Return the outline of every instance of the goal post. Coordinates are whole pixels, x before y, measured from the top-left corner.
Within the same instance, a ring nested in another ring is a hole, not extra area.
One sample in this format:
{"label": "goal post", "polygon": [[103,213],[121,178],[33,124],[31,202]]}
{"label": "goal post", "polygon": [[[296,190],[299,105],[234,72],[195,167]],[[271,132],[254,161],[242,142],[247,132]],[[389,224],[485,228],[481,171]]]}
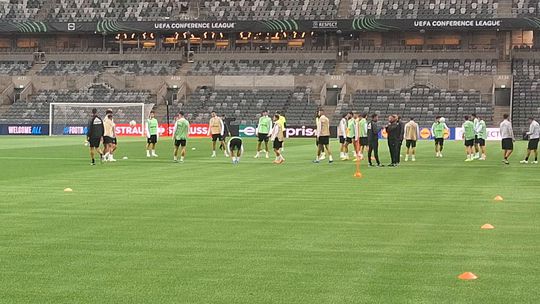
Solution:
{"label": "goal post", "polygon": [[96,108],[100,117],[104,118],[106,110],[110,108],[113,112],[115,124],[129,124],[132,120],[137,122],[144,131],[146,119],[154,105],[142,103],[61,103],[53,102],[49,104],[49,136],[58,135],[81,135],[86,134],[86,128],[91,115],[91,109]]}

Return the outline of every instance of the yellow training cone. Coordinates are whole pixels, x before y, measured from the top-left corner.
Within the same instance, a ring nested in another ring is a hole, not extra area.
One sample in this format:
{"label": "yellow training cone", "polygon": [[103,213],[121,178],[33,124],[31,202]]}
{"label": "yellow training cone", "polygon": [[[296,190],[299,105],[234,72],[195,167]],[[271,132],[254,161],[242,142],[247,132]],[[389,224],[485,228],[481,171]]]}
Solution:
{"label": "yellow training cone", "polygon": [[65,192],[73,192],[73,189],[69,188],[65,188],[64,191]]}
{"label": "yellow training cone", "polygon": [[482,225],[481,228],[482,229],[488,230],[496,228],[492,225],[487,223],[487,224]]}
{"label": "yellow training cone", "polygon": [[503,201],[504,200],[502,196],[498,195],[494,197],[494,201]]}

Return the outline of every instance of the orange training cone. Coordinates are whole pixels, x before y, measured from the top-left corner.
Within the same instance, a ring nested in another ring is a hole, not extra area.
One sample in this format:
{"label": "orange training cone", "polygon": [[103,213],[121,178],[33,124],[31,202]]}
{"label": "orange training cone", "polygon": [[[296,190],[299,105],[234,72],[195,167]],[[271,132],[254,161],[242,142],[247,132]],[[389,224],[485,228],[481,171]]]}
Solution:
{"label": "orange training cone", "polygon": [[478,278],[474,273],[470,272],[465,272],[458,276],[459,279],[464,280],[474,280]]}
{"label": "orange training cone", "polygon": [[494,197],[494,201],[503,201],[503,197],[499,195],[498,195]]}
{"label": "orange training cone", "polygon": [[492,225],[488,223],[487,223],[483,225],[482,224],[481,229],[488,230],[496,228]]}

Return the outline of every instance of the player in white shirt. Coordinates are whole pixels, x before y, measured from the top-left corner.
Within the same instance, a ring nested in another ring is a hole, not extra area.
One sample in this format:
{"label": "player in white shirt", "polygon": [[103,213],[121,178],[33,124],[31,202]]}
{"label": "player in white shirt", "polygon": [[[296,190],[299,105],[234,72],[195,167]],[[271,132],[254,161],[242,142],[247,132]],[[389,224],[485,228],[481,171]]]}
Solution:
{"label": "player in white shirt", "polygon": [[348,148],[346,143],[347,127],[347,122],[349,118],[349,114],[347,113],[343,115],[338,126],[337,133],[340,144],[340,159],[345,161],[347,157],[348,159]]}
{"label": "player in white shirt", "polygon": [[527,164],[531,153],[534,152],[535,160],[531,163],[536,164],[538,163],[538,146],[540,138],[540,125],[534,118],[530,117],[528,121],[530,125],[529,130],[526,134],[527,135],[529,140],[528,142],[527,155],[525,159],[520,162],[520,163]]}

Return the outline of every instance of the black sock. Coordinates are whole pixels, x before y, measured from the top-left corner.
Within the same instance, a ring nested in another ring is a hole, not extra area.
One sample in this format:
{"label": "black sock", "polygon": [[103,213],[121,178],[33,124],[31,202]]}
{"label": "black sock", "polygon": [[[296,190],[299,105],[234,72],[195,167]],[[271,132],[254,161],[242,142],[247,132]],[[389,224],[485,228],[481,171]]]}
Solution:
{"label": "black sock", "polygon": [[529,157],[527,156],[525,159],[525,161],[528,161]]}
{"label": "black sock", "polygon": [[95,159],[93,157],[92,159],[92,163],[95,163]]}
{"label": "black sock", "polygon": [[538,159],[537,155],[536,157],[535,155],[535,161],[539,160]]}

